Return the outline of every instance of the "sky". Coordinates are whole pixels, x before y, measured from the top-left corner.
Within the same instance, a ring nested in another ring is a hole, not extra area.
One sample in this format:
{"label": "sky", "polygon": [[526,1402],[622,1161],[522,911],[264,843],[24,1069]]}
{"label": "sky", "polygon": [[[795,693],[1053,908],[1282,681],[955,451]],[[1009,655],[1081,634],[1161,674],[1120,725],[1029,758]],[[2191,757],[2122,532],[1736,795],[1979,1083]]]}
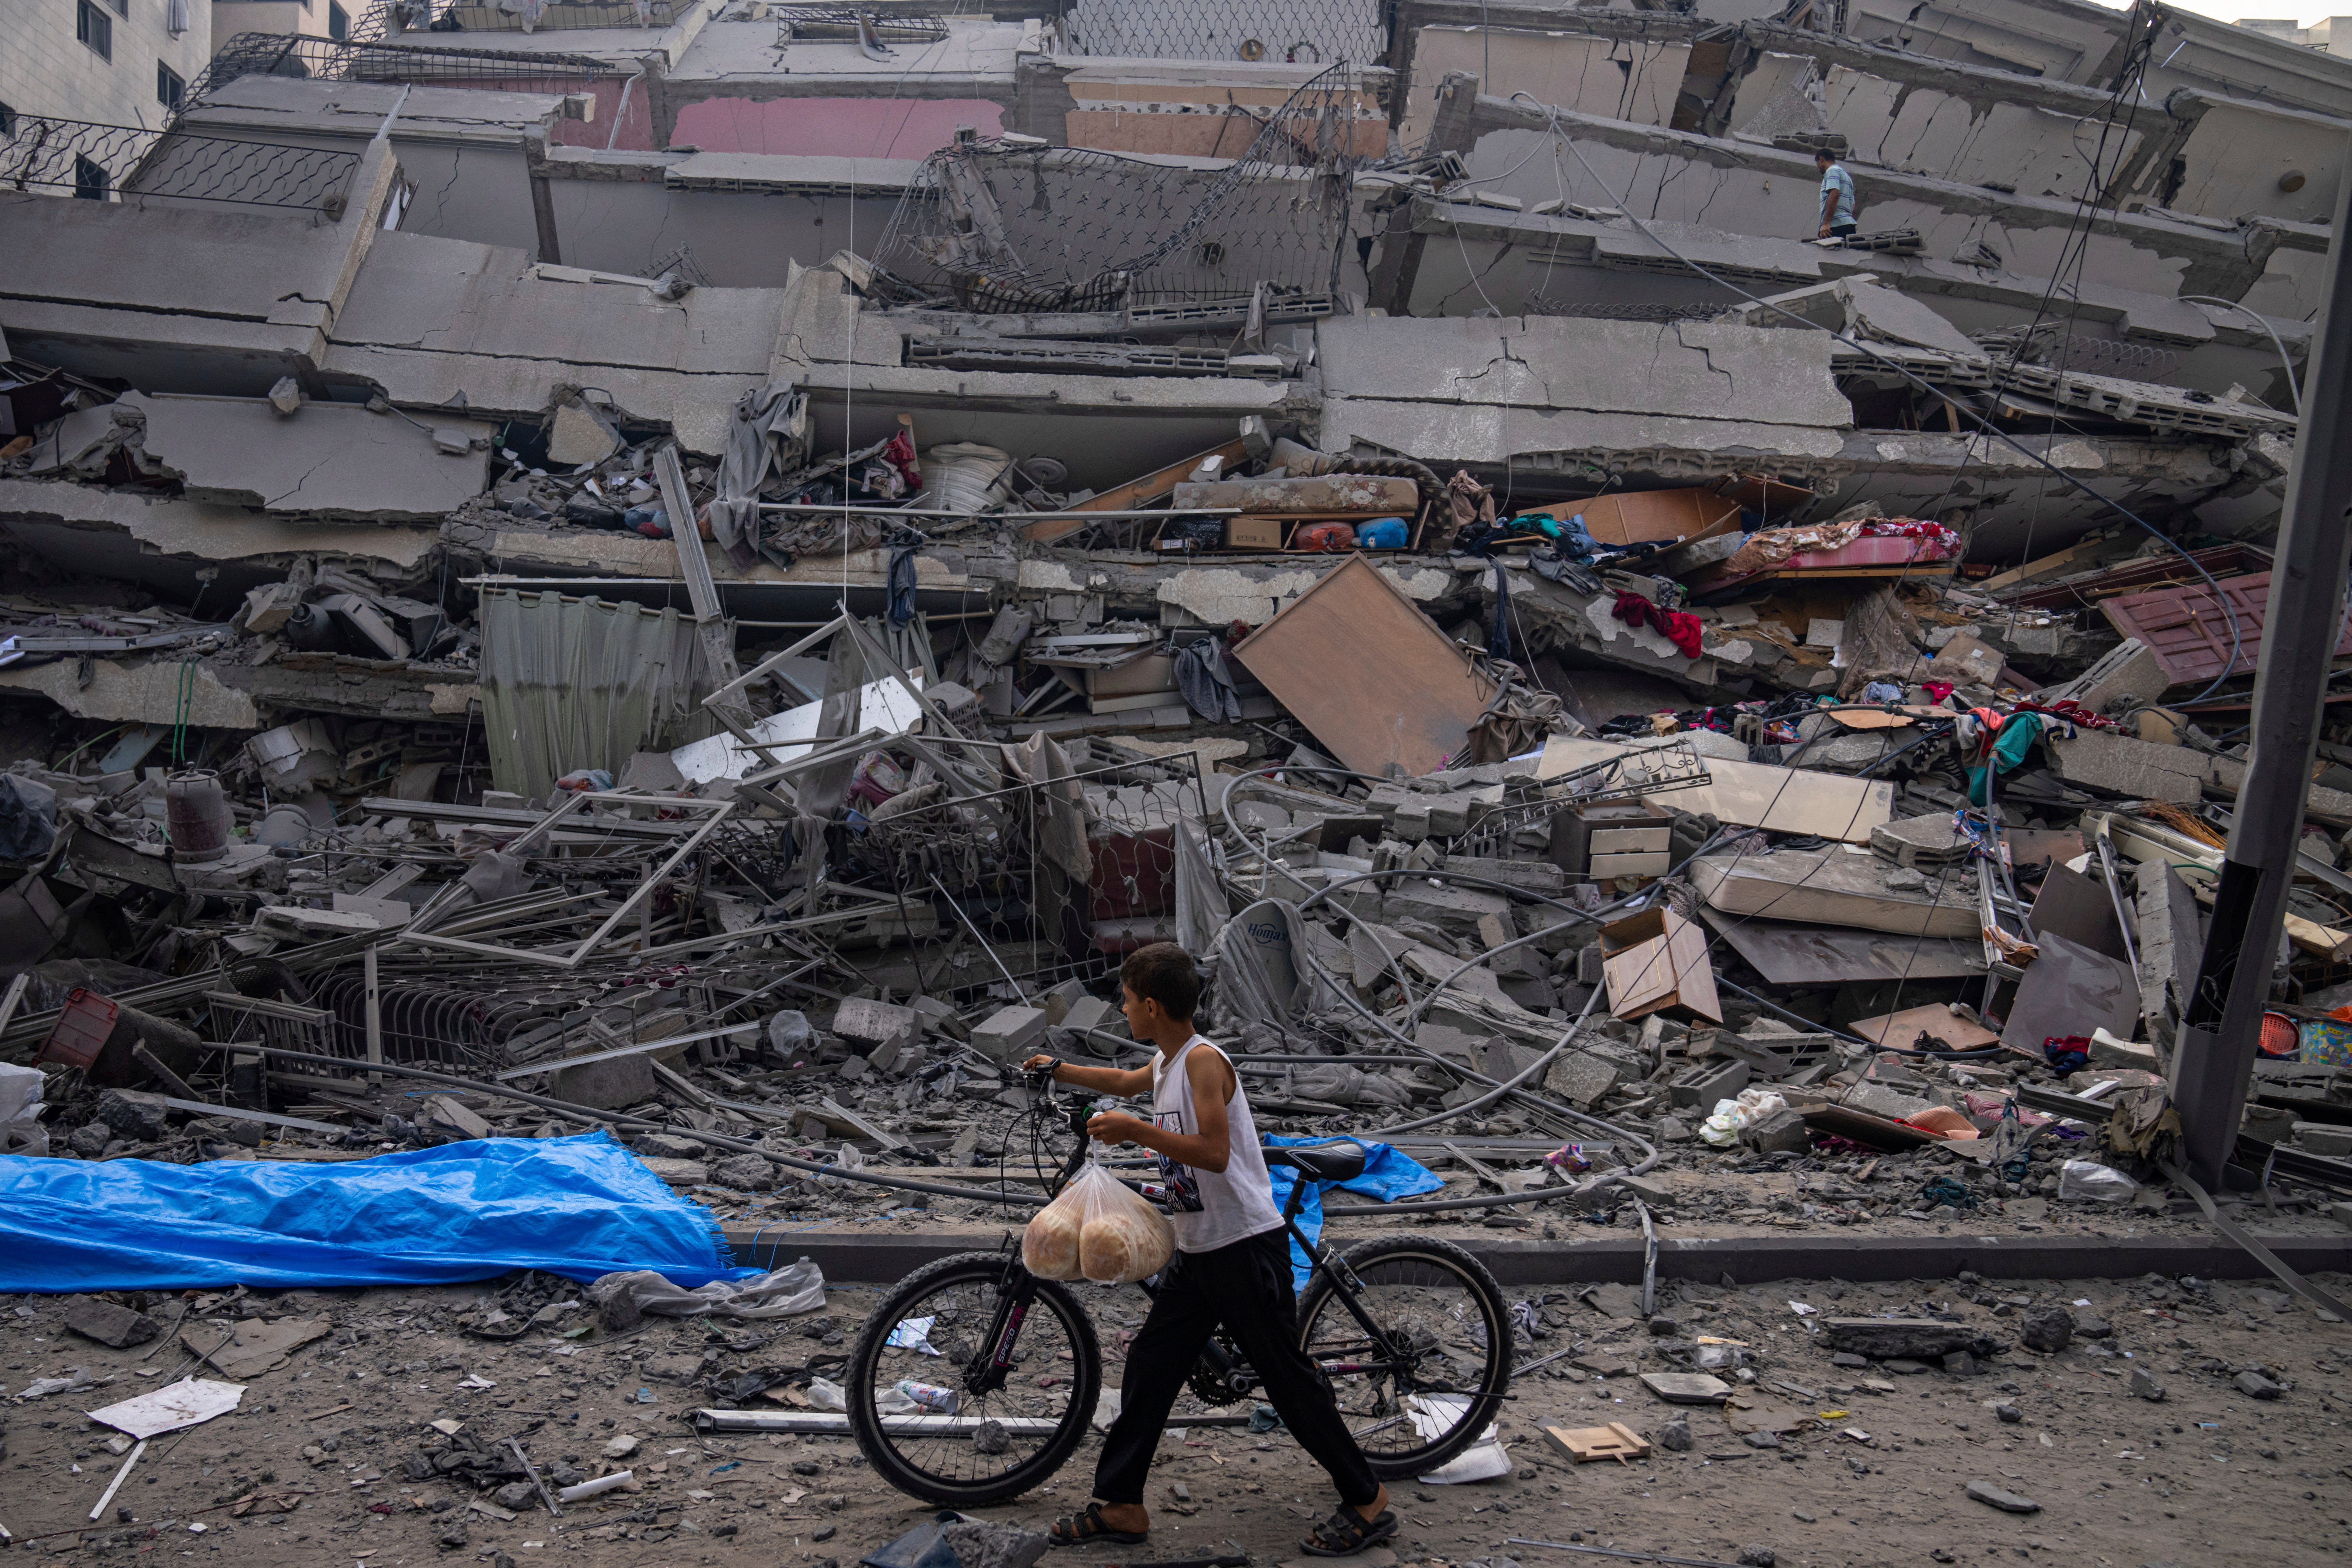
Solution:
{"label": "sky", "polygon": [[[2270,17],[2294,17],[2298,26],[2307,26],[2324,15],[2334,15],[2333,11],[2305,14],[2293,8],[2293,0],[2164,0],[2170,8],[2189,12],[2231,23],[2247,16]],[[2117,5],[2115,9],[2128,9],[2128,5]]]}

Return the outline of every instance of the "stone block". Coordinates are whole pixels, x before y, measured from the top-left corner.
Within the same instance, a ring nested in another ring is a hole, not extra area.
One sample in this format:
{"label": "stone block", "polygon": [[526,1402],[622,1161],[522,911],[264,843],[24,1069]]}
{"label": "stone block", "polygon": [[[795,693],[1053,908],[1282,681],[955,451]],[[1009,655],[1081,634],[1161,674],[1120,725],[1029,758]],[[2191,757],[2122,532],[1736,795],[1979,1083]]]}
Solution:
{"label": "stone block", "polygon": [[2313,1154],[2336,1158],[2352,1157],[2352,1127],[2299,1122],[2294,1126],[2294,1141],[2305,1152]]}
{"label": "stone block", "polygon": [[595,1109],[613,1110],[638,1104],[654,1097],[656,1086],[650,1061],[643,1052],[571,1066],[559,1066],[553,1070],[548,1093],[552,1098]]}
{"label": "stone block", "polygon": [[1016,1005],[1005,1007],[972,1028],[970,1043],[985,1057],[1001,1063],[1015,1065],[1035,1052],[1044,1041],[1046,1021],[1045,1012],[1040,1008]]}
{"label": "stone block", "polygon": [[922,1032],[923,1018],[912,1008],[854,996],[842,1001],[832,1031],[856,1055],[865,1056],[882,1045],[903,1045],[910,1043]]}
{"label": "stone block", "polygon": [[129,1089],[107,1089],[101,1094],[97,1108],[98,1118],[126,1139],[152,1142],[165,1136],[168,1110],[162,1096]]}
{"label": "stone block", "polygon": [[1882,824],[1873,828],[1869,844],[1876,854],[1902,867],[1939,867],[1963,860],[1970,852],[1970,844],[1958,834],[1951,813],[1940,813]]}
{"label": "stone block", "polygon": [[916,996],[907,1005],[919,1016],[926,1031],[941,1034],[959,1040],[966,1038],[970,1033],[956,1009],[946,1002],[927,996]]}
{"label": "stone block", "polygon": [[1704,1062],[1685,1068],[1668,1083],[1670,1102],[1677,1107],[1697,1109],[1703,1115],[1710,1113],[1718,1100],[1735,1098],[1748,1085],[1752,1071],[1747,1061],[1738,1060]]}
{"label": "stone block", "polygon": [[1625,1069],[1607,1058],[1584,1051],[1568,1051],[1543,1071],[1543,1090],[1557,1100],[1566,1100],[1577,1110],[1592,1110],[1611,1089],[1625,1081]]}
{"label": "stone block", "polygon": [[1058,984],[1038,998],[1048,1026],[1063,1026],[1070,1007],[1087,995],[1084,984],[1074,978]]}
{"label": "stone block", "polygon": [[162,1328],[154,1320],[119,1305],[92,1297],[75,1298],[65,1314],[64,1326],[69,1331],[110,1348],[122,1349],[155,1339]]}
{"label": "stone block", "polygon": [[1802,1113],[1791,1107],[1784,1107],[1748,1125],[1740,1134],[1741,1142],[1762,1153],[1783,1152],[1805,1153],[1811,1150],[1811,1136]]}
{"label": "stone block", "polygon": [[2073,739],[2053,738],[2047,742],[2057,775],[2064,781],[2130,798],[2162,801],[2178,805],[2194,805],[2200,801],[2209,764],[2203,755],[2184,748],[2155,745],[2123,735],[2081,730]]}
{"label": "stone block", "polygon": [[2094,712],[2115,713],[2156,702],[2169,684],[2155,655],[2139,638],[2129,638],[2107,652],[2077,677],[2053,687],[2040,695],[2048,702],[2070,698]]}

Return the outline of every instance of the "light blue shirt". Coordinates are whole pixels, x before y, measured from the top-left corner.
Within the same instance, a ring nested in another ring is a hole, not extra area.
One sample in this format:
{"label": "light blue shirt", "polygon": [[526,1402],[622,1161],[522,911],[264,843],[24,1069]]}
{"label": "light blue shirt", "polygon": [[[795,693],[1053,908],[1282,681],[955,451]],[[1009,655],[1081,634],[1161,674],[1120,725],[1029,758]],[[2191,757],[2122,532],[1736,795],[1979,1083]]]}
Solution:
{"label": "light blue shirt", "polygon": [[1841,163],[1833,163],[1822,174],[1820,189],[1824,198],[1834,190],[1838,198],[1830,221],[1834,225],[1855,223],[1855,195],[1853,184],[1850,175]]}

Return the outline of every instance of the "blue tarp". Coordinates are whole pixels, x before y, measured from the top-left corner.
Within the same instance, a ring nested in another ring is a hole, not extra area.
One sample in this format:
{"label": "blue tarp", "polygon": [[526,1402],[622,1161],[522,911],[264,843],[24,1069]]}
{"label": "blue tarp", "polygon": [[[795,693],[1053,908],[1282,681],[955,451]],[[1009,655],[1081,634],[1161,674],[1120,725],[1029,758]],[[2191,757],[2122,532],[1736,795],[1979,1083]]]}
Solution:
{"label": "blue tarp", "polygon": [[[1311,1186],[1297,1217],[1299,1227],[1310,1239],[1319,1240],[1323,1219],[1321,1194],[1335,1185],[1388,1203],[1440,1190],[1444,1181],[1391,1145],[1359,1139],[1274,1135],[1261,1139],[1266,1147],[1308,1146],[1350,1141],[1365,1147],[1370,1153],[1364,1173],[1344,1184],[1317,1183]],[[1285,1210],[1298,1173],[1287,1165],[1269,1168],[1276,1211]],[[1295,1237],[1290,1242],[1295,1288],[1303,1291],[1311,1275],[1311,1263]]]}
{"label": "blue tarp", "polygon": [[585,1282],[610,1272],[651,1268],[686,1288],[758,1272],[730,1267],[710,1214],[677,1194],[625,1148],[602,1132],[563,1138],[476,1140],[343,1163],[226,1160],[187,1166],[125,1159],[104,1162],[0,1156],[0,1291],[54,1293],[241,1284],[275,1287],[460,1282],[536,1268]]}

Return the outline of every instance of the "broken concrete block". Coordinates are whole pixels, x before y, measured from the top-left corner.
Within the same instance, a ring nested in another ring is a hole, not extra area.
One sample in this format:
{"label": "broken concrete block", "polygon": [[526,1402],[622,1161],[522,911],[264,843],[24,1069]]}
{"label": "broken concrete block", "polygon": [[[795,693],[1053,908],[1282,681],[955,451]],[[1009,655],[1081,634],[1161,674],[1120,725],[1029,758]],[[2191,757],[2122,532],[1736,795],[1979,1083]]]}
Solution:
{"label": "broken concrete block", "polygon": [[64,1317],[64,1327],[69,1331],[110,1348],[121,1349],[152,1341],[161,1331],[161,1326],[152,1319],[123,1307],[92,1297],[83,1297],[75,1299]]}
{"label": "broken concrete block", "polygon": [[640,1163],[661,1180],[673,1186],[687,1186],[703,1184],[709,1178],[708,1169],[703,1162],[696,1160],[641,1157]]}
{"label": "broken concrete block", "polygon": [[2294,1128],[2295,1142],[2306,1152],[2317,1155],[2337,1158],[2352,1157],[2352,1127],[2299,1122]]}
{"label": "broken concrete block", "polygon": [[1891,821],[1873,827],[1869,843],[1874,853],[1905,868],[1946,866],[1962,860],[1971,852],[1971,844],[1958,834],[1951,812]]}
{"label": "broken concrete block", "polygon": [[1749,1124],[1740,1132],[1740,1141],[1759,1153],[1783,1152],[1804,1153],[1811,1150],[1811,1135],[1802,1112],[1785,1106]]}
{"label": "broken concrete block", "polygon": [[2192,805],[2200,800],[2208,768],[2207,758],[2185,748],[2155,745],[2123,735],[2084,730],[2069,738],[2052,736],[2045,742],[2053,760],[2053,770],[2062,780],[2129,797]]}
{"label": "broken concrete block", "polygon": [[1898,1359],[1932,1361],[1956,1351],[1966,1351],[1987,1359],[2000,1352],[2001,1343],[1965,1324],[1946,1323],[1928,1319],[1836,1318],[1824,1320],[1820,1326],[1823,1340],[1833,1351],[1857,1354],[1875,1360]]}
{"label": "broken concrete block", "polygon": [[863,1057],[881,1046],[910,1044],[922,1032],[922,1017],[912,1008],[853,996],[842,1002],[832,1029],[854,1053]]}
{"label": "broken concrete block", "polygon": [[98,1119],[127,1139],[148,1142],[159,1140],[166,1134],[168,1109],[162,1096],[129,1089],[108,1089],[101,1094],[97,1108]]}
{"label": "broken concrete block", "polygon": [[2128,638],[2096,660],[2080,675],[2038,693],[2042,700],[2051,703],[2071,699],[2095,713],[2114,714],[2156,702],[2170,684],[2156,655],[2139,638]]}
{"label": "broken concrete block", "polygon": [[1402,879],[1386,894],[1385,911],[1391,920],[1417,919],[1428,921],[1450,937],[1468,938],[1475,936],[1480,917],[1493,915],[1510,920],[1510,900],[1506,895]]}
{"label": "broken concrete block", "polygon": [[1083,983],[1074,978],[1061,983],[1045,993],[1039,999],[1039,1004],[1045,1014],[1049,1027],[1062,1025],[1071,1006],[1087,995]]}
{"label": "broken concrete block", "polygon": [[1038,1007],[1006,1006],[971,1029],[971,1043],[982,1054],[1000,1063],[1016,1065],[1041,1047],[1046,1026],[1045,1012]]}
{"label": "broken concrete block", "polygon": [[643,1052],[554,1068],[548,1093],[552,1098],[595,1109],[613,1110],[638,1104],[653,1097],[657,1087],[650,1062]]}
{"label": "broken concrete block", "polygon": [[603,416],[578,399],[558,405],[550,435],[549,458],[551,463],[573,466],[603,462],[618,449],[622,439]]}
{"label": "broken concrete block", "polygon": [[1060,1026],[1076,1032],[1096,1029],[1109,1029],[1122,1016],[1118,1008],[1108,1002],[1097,997],[1085,996],[1072,1004],[1060,1021]]}
{"label": "broken concrete block", "polygon": [[290,581],[262,584],[247,594],[243,615],[245,630],[258,635],[274,633],[280,630],[302,600],[302,588]]}
{"label": "broken concrete block", "polygon": [[451,1096],[437,1094],[427,1097],[424,1106],[425,1121],[470,1140],[487,1139],[493,1135],[493,1131],[486,1120]]}
{"label": "broken concrete block", "polygon": [[941,1034],[959,1040],[966,1038],[969,1031],[956,1009],[950,1004],[928,996],[915,996],[906,1005],[919,1016],[925,1031]]}
{"label": "broken concrete block", "polygon": [[1737,1059],[1729,1061],[1711,1061],[1696,1064],[1683,1070],[1668,1084],[1670,1102],[1675,1106],[1699,1109],[1703,1113],[1711,1112],[1717,1100],[1735,1098],[1748,1085],[1752,1071],[1748,1062]]}

